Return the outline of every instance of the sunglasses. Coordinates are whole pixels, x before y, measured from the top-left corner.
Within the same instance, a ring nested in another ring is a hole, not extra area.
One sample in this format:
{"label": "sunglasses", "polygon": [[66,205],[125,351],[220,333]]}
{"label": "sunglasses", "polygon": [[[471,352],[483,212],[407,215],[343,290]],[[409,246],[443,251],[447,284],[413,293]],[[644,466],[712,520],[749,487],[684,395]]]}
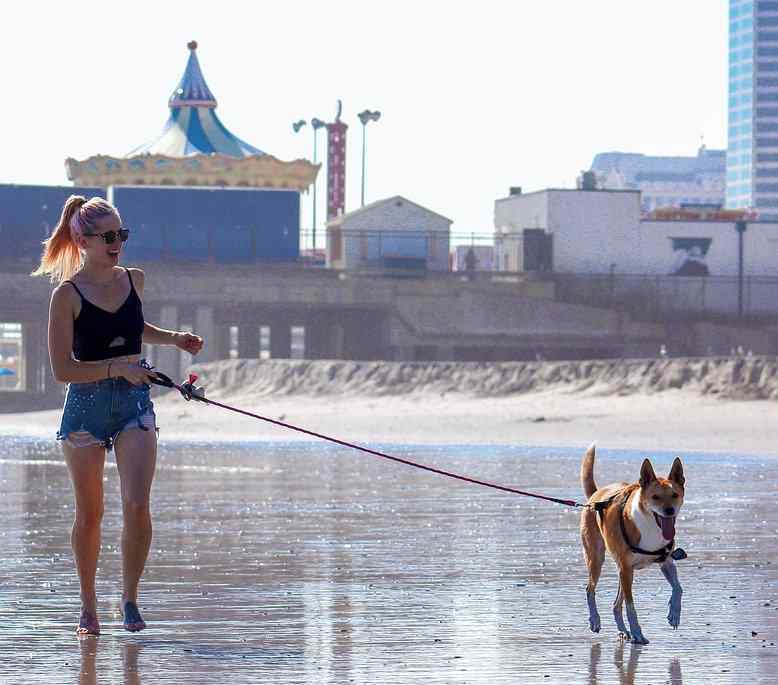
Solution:
{"label": "sunglasses", "polygon": [[118,232],[113,230],[102,233],[84,233],[83,235],[92,237],[95,236],[100,237],[104,240],[106,244],[111,244],[115,242],[117,238],[122,242],[126,242],[129,236],[129,229],[120,229]]}

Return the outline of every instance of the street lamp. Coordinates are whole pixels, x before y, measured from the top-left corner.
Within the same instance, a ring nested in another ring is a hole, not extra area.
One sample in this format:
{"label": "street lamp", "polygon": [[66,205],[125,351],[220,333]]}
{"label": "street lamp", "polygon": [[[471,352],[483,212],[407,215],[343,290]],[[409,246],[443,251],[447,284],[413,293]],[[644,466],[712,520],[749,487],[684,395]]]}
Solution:
{"label": "street lamp", "polygon": [[744,306],[743,299],[743,288],[744,266],[744,234],[747,229],[747,222],[744,220],[739,220],[735,222],[735,229],[738,235],[738,317],[742,319]]}
{"label": "street lamp", "polygon": [[381,116],[381,111],[371,111],[366,109],[358,114],[359,119],[363,126],[362,149],[362,169],[361,192],[361,206],[364,206],[365,202],[365,166],[366,140],[365,133],[368,122],[373,121],[378,121]]}
{"label": "street lamp", "polygon": [[[313,188],[312,230],[312,248],[315,253],[316,247],[316,232],[317,198],[317,186],[318,174],[316,179],[314,179]],[[314,135],[313,160],[313,165],[317,164],[317,134],[320,129],[326,126],[325,122],[315,117],[310,120]],[[302,119],[292,124],[295,133],[299,132],[301,128],[308,123]]]}

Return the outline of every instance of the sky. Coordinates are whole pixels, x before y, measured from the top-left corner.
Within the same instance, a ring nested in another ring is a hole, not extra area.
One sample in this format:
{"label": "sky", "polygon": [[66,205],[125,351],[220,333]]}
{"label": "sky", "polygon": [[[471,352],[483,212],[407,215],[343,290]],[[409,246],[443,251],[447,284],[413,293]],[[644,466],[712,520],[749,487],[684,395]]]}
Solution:
{"label": "sky", "polygon": [[[574,187],[576,178],[598,152],[619,151],[661,155],[694,155],[703,140],[710,149],[726,146],[727,0],[526,0],[461,2],[429,0],[307,2],[159,1],[53,3],[30,0],[4,4],[0,33],[0,83],[5,102],[0,123],[0,183],[68,185],[63,160],[101,154],[120,156],[158,135],[168,116],[167,101],[186,67],[189,40],[198,40],[198,56],[206,81],[219,102],[217,114],[234,135],[281,159],[312,158],[314,134],[309,126],[294,134],[291,123],[299,119],[334,119],[339,98],[348,130],[346,212],[360,206],[362,127],[356,114],[364,109],[381,110],[382,118],[366,127],[366,203],[400,194],[452,220],[455,234],[492,232],[494,201],[518,185],[526,192],[551,187]],[[311,197],[302,197],[302,228],[311,226]],[[318,218],[324,218],[325,176],[320,174]],[[319,132],[319,157],[327,146]]]}

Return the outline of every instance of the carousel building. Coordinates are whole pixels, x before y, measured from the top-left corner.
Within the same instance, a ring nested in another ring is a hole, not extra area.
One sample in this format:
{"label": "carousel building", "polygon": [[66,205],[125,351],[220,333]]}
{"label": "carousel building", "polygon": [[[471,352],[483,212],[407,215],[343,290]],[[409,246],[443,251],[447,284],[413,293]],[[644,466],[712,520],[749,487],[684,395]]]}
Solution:
{"label": "carousel building", "polygon": [[[300,195],[314,183],[320,167],[304,159],[285,162],[235,136],[216,115],[217,101],[206,82],[197,57],[197,42],[188,43],[189,57],[184,74],[168,101],[169,117],[161,134],[122,157],[96,155],[84,160],[66,159],[66,171],[75,188],[38,188],[33,191],[32,206],[46,207],[46,216],[36,221],[46,231],[56,224],[63,191],[82,193],[82,189],[90,189],[89,194],[105,196],[118,208],[132,235],[124,250],[130,260],[227,263],[294,262],[300,258]],[[42,230],[35,228],[28,243],[37,259]],[[4,190],[17,194],[20,189],[0,188],[0,200]]]}
{"label": "carousel building", "polygon": [[286,163],[240,139],[227,129],[216,114],[217,102],[202,73],[196,51],[197,43],[193,41],[188,44],[190,54],[184,74],[169,100],[170,115],[162,131],[156,138],[134,149],[122,158],[99,155],[80,161],[70,158],[66,160],[67,175],[76,185],[93,186],[119,186],[136,185],[244,187],[282,189],[305,191],[315,180],[319,166],[301,159]]}

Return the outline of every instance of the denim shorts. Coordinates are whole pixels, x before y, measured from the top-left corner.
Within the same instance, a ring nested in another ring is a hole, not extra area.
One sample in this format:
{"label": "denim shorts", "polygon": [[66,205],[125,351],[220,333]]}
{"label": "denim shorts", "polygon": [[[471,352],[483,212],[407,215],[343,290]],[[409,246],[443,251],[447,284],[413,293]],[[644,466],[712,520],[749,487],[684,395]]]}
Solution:
{"label": "denim shorts", "polygon": [[155,417],[149,391],[151,385],[145,384],[134,386],[121,376],[88,383],[72,383],[68,384],[60,429],[57,434],[57,438],[74,447],[101,445],[110,450],[120,433],[127,429],[156,430]]}

